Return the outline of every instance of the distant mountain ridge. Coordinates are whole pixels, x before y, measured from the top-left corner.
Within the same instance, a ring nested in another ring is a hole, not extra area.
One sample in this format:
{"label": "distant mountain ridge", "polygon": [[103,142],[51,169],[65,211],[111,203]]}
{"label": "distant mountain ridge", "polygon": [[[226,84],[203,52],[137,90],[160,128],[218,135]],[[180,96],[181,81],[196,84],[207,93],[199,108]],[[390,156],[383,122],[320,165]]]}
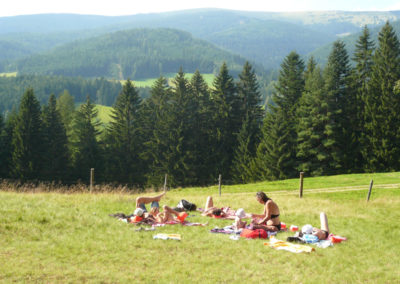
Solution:
{"label": "distant mountain ridge", "polygon": [[[312,52],[307,55],[306,58],[313,56],[316,61],[321,65],[324,65],[327,61],[329,54],[332,49],[333,43],[329,43],[318,48]],[[341,40],[345,43],[346,49],[349,55],[349,59],[353,57],[355,50],[356,43],[361,35],[361,31],[341,38]],[[378,26],[376,27],[367,27],[369,28],[371,40],[375,41],[375,47],[377,47],[378,41],[378,35],[382,27]],[[390,22],[391,25],[396,33],[397,37],[400,39],[400,20],[394,22]]]}
{"label": "distant mountain ridge", "polygon": [[[147,28],[168,28],[177,29],[191,33],[196,38],[206,40],[227,51],[241,56],[263,66],[267,70],[277,69],[283,59],[289,52],[294,50],[304,56],[319,48],[324,47],[338,38],[346,34],[359,32],[364,24],[368,24],[372,28],[378,27],[388,20],[393,22],[400,19],[400,11],[382,12],[357,12],[335,11],[288,13],[238,11],[218,9],[198,9],[154,14],[143,14],[116,17],[68,14],[50,14],[9,17],[0,17],[0,72],[12,70],[16,65],[22,71],[33,70],[31,65],[35,58],[50,56],[54,51],[49,52],[55,47],[59,48],[77,40],[84,40],[118,31]],[[109,76],[110,72],[108,68],[102,76]],[[23,67],[24,62],[29,65]]]}

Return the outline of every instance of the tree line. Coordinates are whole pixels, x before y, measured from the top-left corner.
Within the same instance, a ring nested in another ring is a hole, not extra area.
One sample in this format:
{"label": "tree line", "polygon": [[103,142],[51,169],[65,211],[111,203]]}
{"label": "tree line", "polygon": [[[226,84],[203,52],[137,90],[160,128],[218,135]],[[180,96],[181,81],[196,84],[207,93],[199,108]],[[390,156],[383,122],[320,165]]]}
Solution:
{"label": "tree line", "polygon": [[303,171],[312,176],[360,172],[393,171],[400,169],[400,113],[400,44],[390,24],[386,23],[379,34],[377,46],[370,38],[369,30],[366,26],[357,42],[352,66],[343,42],[336,41],[323,69],[311,57],[306,64],[296,52],[291,52],[283,61],[270,105],[266,111],[260,106],[261,98],[255,72],[250,63],[245,63],[237,81],[230,75],[226,63],[222,65],[210,89],[198,70],[189,81],[181,68],[170,86],[162,76],[153,84],[148,99],[141,99],[138,90],[130,80],[125,83],[113,107],[112,120],[105,130],[101,130],[94,105],[90,97],[75,112],[73,98],[67,91],[57,99],[53,94],[42,109],[32,89],[27,89],[21,100],[19,109],[0,121],[0,169],[2,177],[30,180],[88,181],[90,168],[96,168],[96,181],[129,184],[140,186],[161,186],[165,173],[171,186],[205,185],[216,183],[219,173],[228,182],[240,183],[268,179],[283,179],[297,176],[298,171]]}

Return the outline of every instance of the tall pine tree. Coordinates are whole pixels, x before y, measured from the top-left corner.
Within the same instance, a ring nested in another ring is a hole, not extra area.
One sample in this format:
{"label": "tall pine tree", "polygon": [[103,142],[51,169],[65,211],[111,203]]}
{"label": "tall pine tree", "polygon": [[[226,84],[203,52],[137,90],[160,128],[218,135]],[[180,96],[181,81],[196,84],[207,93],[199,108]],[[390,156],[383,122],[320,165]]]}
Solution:
{"label": "tall pine tree", "polygon": [[158,187],[162,185],[164,176],[167,172],[168,168],[164,156],[169,150],[169,146],[167,138],[169,135],[169,130],[167,125],[168,111],[168,106],[170,102],[171,93],[171,89],[167,82],[166,78],[161,76],[153,85],[150,91],[150,97],[144,101],[144,105],[141,112],[141,127],[140,132],[143,137],[145,142],[144,145],[145,146],[142,156],[146,164],[148,165],[146,177],[147,184],[150,186]]}
{"label": "tall pine tree", "polygon": [[75,114],[73,130],[73,158],[75,173],[76,177],[84,181],[89,181],[89,175],[91,167],[95,169],[96,176],[100,177],[103,167],[101,148],[98,139],[100,132],[99,127],[100,123],[97,118],[98,112],[95,108],[95,106],[91,101],[89,96],[87,96],[86,102],[81,105],[79,109]]}
{"label": "tall pine tree", "polygon": [[214,165],[211,153],[212,153],[212,147],[214,123],[212,119],[212,108],[209,89],[207,84],[198,70],[197,69],[190,81],[190,92],[194,97],[194,104],[193,131],[191,131],[191,143],[193,143],[193,148],[192,148],[194,160],[192,160],[193,166],[195,168],[198,184],[206,185],[211,183],[213,175],[215,175]]}
{"label": "tall pine tree", "polygon": [[392,26],[387,22],[380,31],[378,38],[379,45],[375,52],[373,59],[373,63],[369,94],[366,100],[365,125],[367,133],[368,145],[367,145],[369,153],[366,157],[367,166],[367,170],[372,171],[391,171],[400,169],[400,149],[398,146],[400,142],[400,133],[399,129],[400,121],[400,98],[395,92],[395,86],[400,77],[400,44],[398,39]]}
{"label": "tall pine tree", "polygon": [[356,64],[353,70],[351,81],[352,89],[356,94],[354,102],[350,106],[352,112],[353,110],[353,121],[349,121],[353,126],[354,151],[356,154],[354,157],[354,164],[353,171],[361,171],[365,166],[365,160],[367,160],[369,151],[365,129],[364,125],[366,117],[366,104],[369,94],[369,85],[371,78],[371,72],[373,64],[372,58],[374,49],[374,43],[371,39],[369,29],[365,26],[362,34],[359,38],[356,44],[356,48],[353,59]]}
{"label": "tall pine tree", "polygon": [[327,138],[325,131],[327,112],[327,105],[325,102],[325,94],[323,90],[324,84],[320,68],[315,66],[315,62],[311,59],[307,66],[307,70],[305,73],[305,89],[300,101],[297,111],[298,120],[297,133],[298,141],[297,152],[297,156],[299,160],[299,171],[307,172],[307,175],[316,176],[324,174],[329,170],[329,166],[327,162],[330,158],[329,152],[325,145]]}
{"label": "tall pine tree", "polygon": [[235,150],[234,160],[232,164],[232,172],[234,181],[239,182],[245,182],[250,180],[252,175],[250,169],[251,160],[255,158],[256,148],[261,138],[261,127],[264,115],[264,111],[261,105],[261,95],[259,91],[259,87],[255,73],[251,65],[247,61],[244,66],[241,74],[239,74],[239,81],[237,84],[238,94],[241,106],[242,126],[237,136],[238,145]]}
{"label": "tall pine tree", "polygon": [[352,156],[354,152],[354,145],[351,137],[352,131],[352,124],[348,122],[351,121],[354,111],[348,107],[353,105],[350,98],[354,95],[349,90],[348,86],[349,82],[350,70],[348,55],[343,41],[336,41],[329,56],[327,65],[324,71],[324,82],[325,102],[327,107],[325,132],[326,138],[324,145],[329,150],[331,158],[326,161],[329,165],[329,170],[326,174],[342,173],[351,169],[353,165]]}
{"label": "tall pine tree", "polygon": [[43,145],[42,126],[40,105],[34,94],[33,88],[28,88],[22,97],[18,114],[16,120],[12,140],[13,149],[12,158],[12,171],[14,177],[23,180],[39,179],[41,166],[43,165]]}
{"label": "tall pine tree", "polygon": [[144,183],[143,174],[143,164],[139,156],[142,151],[141,147],[143,142],[139,133],[140,124],[139,120],[139,116],[141,101],[138,91],[130,80],[128,79],[124,85],[122,90],[117,99],[112,111],[112,120],[107,131],[106,144],[107,168],[108,178],[113,181],[124,183],[140,185]]}
{"label": "tall pine tree", "polygon": [[61,181],[67,178],[70,168],[69,159],[70,155],[67,147],[68,143],[65,127],[61,120],[61,116],[56,107],[56,97],[52,94],[49,99],[48,105],[44,107],[42,114],[43,128],[43,132],[44,154],[43,158],[44,162],[41,170],[43,178],[47,180],[56,180]]}
{"label": "tall pine tree", "polygon": [[237,144],[236,136],[240,129],[242,120],[240,109],[240,103],[233,77],[229,73],[226,63],[223,63],[218,74],[215,78],[213,83],[213,87],[211,91],[212,97],[214,104],[214,113],[213,117],[215,128],[213,148],[213,152],[212,154],[215,160],[216,170],[217,171],[216,176],[217,178],[219,172],[227,180],[231,178],[230,173],[231,164],[234,154],[234,150]]}
{"label": "tall pine tree", "polygon": [[[260,165],[267,163],[265,171],[269,179],[282,179],[297,176],[297,161],[296,157],[297,143],[297,135],[296,128],[297,122],[296,109],[304,89],[304,62],[297,53],[291,52],[283,61],[277,83],[275,87],[276,91],[273,96],[273,101],[274,105],[270,105],[270,111],[267,115],[264,121],[263,132],[263,138],[258,148],[255,164]],[[261,166],[257,166],[258,172],[262,171]],[[263,177],[263,175],[258,174],[258,176]]]}

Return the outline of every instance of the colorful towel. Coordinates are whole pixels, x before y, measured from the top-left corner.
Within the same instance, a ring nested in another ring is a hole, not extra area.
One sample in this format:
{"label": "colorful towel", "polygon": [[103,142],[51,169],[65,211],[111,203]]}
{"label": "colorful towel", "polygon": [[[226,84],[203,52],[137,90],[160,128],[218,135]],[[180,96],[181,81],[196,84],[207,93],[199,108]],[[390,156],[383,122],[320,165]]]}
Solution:
{"label": "colorful towel", "polygon": [[300,253],[305,252],[309,253],[313,251],[315,251],[315,249],[311,247],[303,245],[295,244],[276,239],[277,238],[271,238],[269,242],[264,243],[264,245],[265,245],[278,250],[284,250],[289,251],[295,253]]}
{"label": "colorful towel", "polygon": [[166,240],[170,239],[175,240],[179,240],[180,242],[181,238],[181,235],[179,234],[167,234],[161,233],[156,235],[155,236],[154,234],[153,239],[159,239]]}

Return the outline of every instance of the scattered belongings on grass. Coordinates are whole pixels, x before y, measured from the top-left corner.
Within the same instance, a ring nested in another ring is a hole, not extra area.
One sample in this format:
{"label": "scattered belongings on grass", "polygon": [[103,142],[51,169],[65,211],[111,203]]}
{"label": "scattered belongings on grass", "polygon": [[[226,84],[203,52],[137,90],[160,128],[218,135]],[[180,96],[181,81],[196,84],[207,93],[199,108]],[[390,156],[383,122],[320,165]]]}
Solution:
{"label": "scattered belongings on grass", "polygon": [[137,229],[134,230],[137,231],[153,231],[156,229],[154,227],[148,228],[140,227]]}

